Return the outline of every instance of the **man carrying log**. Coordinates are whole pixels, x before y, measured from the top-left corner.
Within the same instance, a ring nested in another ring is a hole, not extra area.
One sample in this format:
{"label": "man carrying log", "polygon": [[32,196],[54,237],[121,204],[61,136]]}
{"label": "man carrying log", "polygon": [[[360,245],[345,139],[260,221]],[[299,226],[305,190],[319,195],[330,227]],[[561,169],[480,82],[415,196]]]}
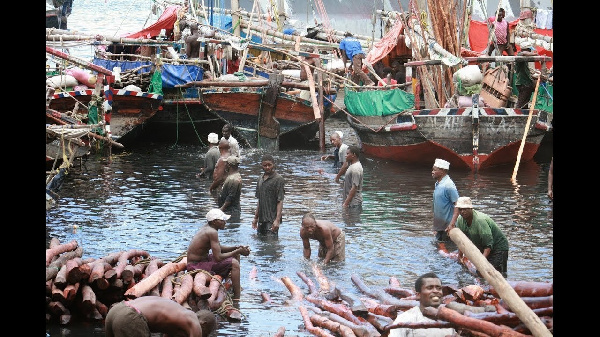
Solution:
{"label": "man carrying log", "polygon": [[312,213],[306,213],[303,217],[300,232],[300,236],[303,242],[303,253],[305,258],[309,259],[311,255],[311,249],[309,239],[314,239],[319,242],[318,257],[320,258],[324,258],[323,262],[326,264],[332,261],[343,261],[345,258],[345,232],[328,220],[316,220]]}
{"label": "man carrying log", "polygon": [[[459,216],[456,222],[456,227],[459,228],[480,251],[490,264],[506,278],[509,245],[506,237],[495,222],[486,214],[474,210],[470,197],[461,197],[457,199],[456,207],[459,213]],[[463,252],[459,249],[458,255],[459,261],[463,262]]]}
{"label": "man carrying log", "polygon": [[170,336],[191,336],[198,337],[209,336],[217,327],[216,318],[210,310],[203,309],[195,313],[170,299],[157,296],[143,296],[138,298],[119,302],[112,306],[107,314],[105,321],[106,337],[150,336],[151,333],[164,333]]}
{"label": "man carrying log", "polygon": [[418,277],[415,283],[415,291],[419,299],[420,304],[398,315],[390,327],[389,337],[398,337],[419,336],[434,337],[459,336],[454,328],[428,328],[414,329],[401,327],[399,328],[392,328],[396,325],[402,325],[402,323],[435,323],[437,322],[423,315],[424,308],[429,307],[438,308],[442,302],[443,293],[442,292],[442,283],[438,276],[432,272],[428,272]]}
{"label": "man carrying log", "polygon": [[224,246],[220,244],[218,236],[218,230],[225,228],[226,221],[232,216],[223,213],[219,208],[213,208],[206,215],[207,222],[194,236],[187,250],[187,270],[192,271],[197,269],[201,269],[211,273],[220,275],[223,279],[228,277],[231,272],[231,278],[233,289],[233,301],[239,301],[241,292],[239,255],[249,256],[251,249],[247,246]]}

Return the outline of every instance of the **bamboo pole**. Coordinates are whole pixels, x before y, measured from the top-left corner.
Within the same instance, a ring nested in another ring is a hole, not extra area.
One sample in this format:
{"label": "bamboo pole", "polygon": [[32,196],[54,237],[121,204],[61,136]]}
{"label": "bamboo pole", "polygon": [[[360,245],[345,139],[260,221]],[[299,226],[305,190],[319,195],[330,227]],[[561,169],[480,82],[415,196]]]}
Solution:
{"label": "bamboo pole", "polygon": [[535,337],[548,336],[553,336],[538,316],[532,311],[498,271],[491,265],[479,250],[460,229],[454,227],[447,232],[452,240],[470,261],[474,263],[480,273],[496,290],[501,298],[508,304],[510,308],[528,328]]}
{"label": "bamboo pole", "polygon": [[528,119],[527,119],[525,127],[524,132],[518,152],[516,161],[511,180],[513,183],[516,182],[516,177],[521,157],[525,143],[532,117],[535,106],[537,94],[541,77],[540,75],[537,80],[535,90],[534,90],[532,102],[529,111]]}

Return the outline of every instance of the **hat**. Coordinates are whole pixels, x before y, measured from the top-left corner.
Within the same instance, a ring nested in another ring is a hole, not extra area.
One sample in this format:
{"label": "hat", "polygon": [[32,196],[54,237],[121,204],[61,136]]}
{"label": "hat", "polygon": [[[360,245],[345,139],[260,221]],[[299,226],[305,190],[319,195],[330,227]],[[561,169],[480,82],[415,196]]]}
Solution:
{"label": "hat", "polygon": [[525,41],[521,42],[520,47],[522,49],[533,49],[533,43],[528,40],[523,40]]}
{"label": "hat", "polygon": [[343,138],[343,132],[341,131],[335,131],[335,133],[340,137],[338,138]]}
{"label": "hat", "polygon": [[455,207],[458,208],[473,208],[471,200],[469,197],[459,197],[458,199]]}
{"label": "hat", "polygon": [[435,165],[436,167],[448,170],[449,168],[450,163],[449,162],[442,159],[436,159],[434,163],[434,167]]}
{"label": "hat", "polygon": [[208,142],[212,144],[215,144],[219,142],[219,139],[217,134],[215,133],[209,133],[208,138]]}
{"label": "hat", "polygon": [[207,221],[210,222],[217,219],[222,220],[228,220],[231,216],[224,213],[219,209],[217,208],[213,208],[215,209],[211,209],[206,215]]}
{"label": "hat", "polygon": [[239,165],[240,162],[239,157],[232,155],[226,159],[226,162],[231,165],[235,165],[235,166]]}

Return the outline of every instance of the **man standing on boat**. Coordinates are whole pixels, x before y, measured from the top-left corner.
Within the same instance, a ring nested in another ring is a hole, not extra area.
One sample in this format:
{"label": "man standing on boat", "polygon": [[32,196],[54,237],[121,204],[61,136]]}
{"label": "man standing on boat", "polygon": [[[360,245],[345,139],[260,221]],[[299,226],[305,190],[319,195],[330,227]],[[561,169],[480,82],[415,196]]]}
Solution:
{"label": "man standing on boat", "polygon": [[373,86],[375,83],[368,78],[367,74],[362,71],[363,60],[366,57],[359,40],[354,37],[351,32],[346,32],[345,37],[340,42],[339,49],[341,53],[344,64],[344,71],[347,72],[346,64],[348,60],[351,60],[351,64],[353,72],[351,79],[354,82],[358,84],[362,79],[362,84],[368,86]]}
{"label": "man standing on boat", "polygon": [[228,123],[223,126],[222,131],[222,139],[228,140],[231,154],[237,156],[241,161],[241,156],[240,147],[238,142],[232,135],[233,126],[232,125]]}
{"label": "man standing on boat", "polygon": [[510,56],[514,55],[514,51],[512,46],[509,42],[510,30],[508,21],[504,20],[505,15],[505,11],[503,8],[499,8],[497,12],[497,16],[495,22],[493,17],[491,17],[487,20],[491,23],[494,30],[493,35],[488,47],[487,55],[490,56],[496,47],[497,44],[498,51],[498,55],[502,56],[504,51]]}
{"label": "man standing on boat", "polygon": [[442,159],[436,159],[431,172],[433,178],[436,180],[433,195],[433,213],[434,217],[433,224],[433,229],[435,232],[435,237],[437,241],[451,241],[445,229],[455,224],[459,214],[458,210],[455,206],[459,196],[457,189],[452,179],[448,176],[448,172],[450,163]]}
{"label": "man standing on boat", "polygon": [[215,167],[218,160],[220,156],[220,152],[218,147],[219,139],[217,133],[209,133],[208,137],[209,149],[205,155],[204,162],[204,166],[201,170],[201,172],[196,176],[204,178],[208,177],[209,179],[212,178]]}
{"label": "man standing on boat", "polygon": [[354,145],[348,147],[346,155],[346,159],[348,162],[348,167],[345,173],[343,191],[343,207],[346,208],[350,207],[353,208],[361,208],[362,206],[363,167],[359,160],[360,148]]}
{"label": "man standing on boat", "polygon": [[[505,277],[507,272],[507,265],[509,245],[506,237],[496,223],[486,214],[474,210],[470,197],[460,197],[455,205],[460,214],[456,222],[456,227],[460,229],[479,250],[492,266]],[[458,255],[459,261],[463,262],[463,253],[459,248]]]}
{"label": "man standing on boat", "polygon": [[[518,90],[518,96],[516,106],[516,108],[524,109],[528,104],[535,89],[536,79],[540,75],[536,69],[535,70],[534,62],[516,62],[515,67],[515,79],[514,83]],[[532,44],[529,40],[525,40],[520,46],[521,50],[516,54],[519,56],[538,56],[537,52],[535,52]]]}

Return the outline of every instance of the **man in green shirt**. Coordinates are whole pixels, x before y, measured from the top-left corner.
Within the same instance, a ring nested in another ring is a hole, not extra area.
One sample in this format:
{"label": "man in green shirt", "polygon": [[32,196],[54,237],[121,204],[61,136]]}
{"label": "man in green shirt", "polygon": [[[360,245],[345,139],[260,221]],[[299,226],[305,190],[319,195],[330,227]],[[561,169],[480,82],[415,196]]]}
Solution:
{"label": "man in green shirt", "polygon": [[[480,251],[492,266],[506,277],[509,245],[506,237],[495,222],[486,214],[474,210],[471,201],[469,197],[459,197],[455,207],[459,209],[459,214],[456,225],[472,242]],[[463,257],[463,252],[459,250],[458,255],[459,260],[462,261]]]}

